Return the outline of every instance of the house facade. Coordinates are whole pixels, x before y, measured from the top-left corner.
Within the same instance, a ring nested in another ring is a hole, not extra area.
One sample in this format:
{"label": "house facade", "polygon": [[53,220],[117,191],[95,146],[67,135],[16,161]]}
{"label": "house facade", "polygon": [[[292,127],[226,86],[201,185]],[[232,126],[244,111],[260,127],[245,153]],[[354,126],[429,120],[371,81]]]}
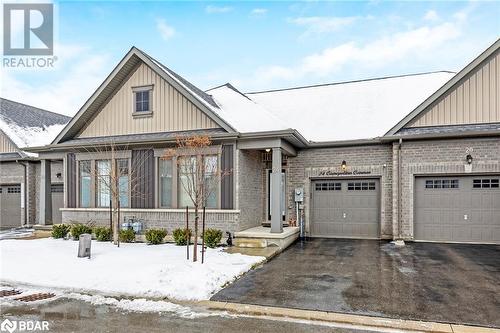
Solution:
{"label": "house facade", "polygon": [[230,171],[207,202],[207,225],[232,233],[258,226],[270,226],[270,233],[281,233],[284,226],[303,220],[306,235],[313,237],[337,237],[475,243],[500,243],[500,63],[500,42],[497,41],[458,73],[439,72],[243,94],[229,83],[204,92],[139,49],[132,48],[51,144],[28,149],[40,158],[39,195],[47,207],[41,207],[40,223],[49,223],[50,189],[57,164],[62,165],[64,182],[62,221],[92,222],[109,226],[110,196],[104,180],[109,179],[110,165],[114,162],[118,169],[122,220],[139,219],[147,228],[166,228],[169,232],[185,225],[185,208],[190,201],[181,183],[184,176],[175,159],[164,159],[165,150],[174,146],[178,137],[202,135],[211,137],[212,145],[194,157],[202,163],[217,164],[220,169]]}
{"label": "house facade", "polygon": [[[26,147],[44,144],[49,144],[70,119],[69,117],[13,101],[1,98],[0,103],[0,229],[20,227],[39,223],[40,199],[38,195],[39,178],[41,169],[41,163],[35,154],[25,151]],[[51,210],[46,221],[59,224],[62,220],[62,214],[59,209],[63,207],[63,193],[64,183],[62,174],[63,166],[61,161],[54,161],[52,165],[53,172],[51,176],[50,201]]]}

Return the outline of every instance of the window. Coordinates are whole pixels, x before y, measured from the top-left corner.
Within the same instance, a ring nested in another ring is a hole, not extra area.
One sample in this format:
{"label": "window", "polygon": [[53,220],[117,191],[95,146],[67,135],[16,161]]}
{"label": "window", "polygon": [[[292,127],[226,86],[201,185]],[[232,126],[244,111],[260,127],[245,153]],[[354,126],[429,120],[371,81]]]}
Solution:
{"label": "window", "polygon": [[21,193],[21,186],[19,185],[12,185],[14,186],[9,186],[7,189],[7,193]]}
{"label": "window", "polygon": [[111,178],[110,171],[111,171],[110,160],[96,160],[97,177],[96,181],[97,189],[96,194],[97,192],[97,207],[109,207],[111,198],[110,191]]}
{"label": "window", "polygon": [[216,182],[218,181],[217,176],[218,165],[217,155],[208,155],[203,157],[204,166],[205,170],[204,175],[205,176],[204,183],[205,188],[204,189],[206,198],[205,207],[210,208],[217,208],[218,196],[218,190]]}
{"label": "window", "polygon": [[342,187],[340,182],[324,182],[320,183],[316,183],[315,186],[315,190],[318,191],[340,191]]}
{"label": "window", "polygon": [[376,188],[375,182],[349,182],[348,185],[348,189],[349,191],[356,190],[354,191],[363,190],[375,190]]}
{"label": "window", "polygon": [[160,189],[160,203],[161,207],[172,207],[172,160],[159,159],[159,169],[160,175],[159,173]]}
{"label": "window", "polygon": [[497,179],[473,179],[473,188],[499,188],[500,183],[500,179],[496,178]]}
{"label": "window", "polygon": [[91,199],[91,161],[79,161],[79,184],[80,188],[79,191],[79,196],[80,206],[85,208],[90,207]]}
{"label": "window", "polygon": [[116,161],[118,180],[118,189],[119,195],[120,207],[129,207],[129,163],[128,159],[117,159]]}
{"label": "window", "polygon": [[457,179],[436,179],[434,180],[426,180],[425,183],[425,188],[428,189],[448,189],[453,188],[451,189],[459,188],[459,180]]}
{"label": "window", "polygon": [[194,180],[196,172],[197,158],[196,156],[191,156],[187,157],[179,157],[178,178],[178,206],[182,208],[188,206],[193,208],[193,202],[189,193],[192,193],[193,189],[196,185]]}
{"label": "window", "polygon": [[134,92],[135,96],[135,112],[146,112],[151,111],[150,108],[150,91],[149,89],[147,90],[136,91]]}

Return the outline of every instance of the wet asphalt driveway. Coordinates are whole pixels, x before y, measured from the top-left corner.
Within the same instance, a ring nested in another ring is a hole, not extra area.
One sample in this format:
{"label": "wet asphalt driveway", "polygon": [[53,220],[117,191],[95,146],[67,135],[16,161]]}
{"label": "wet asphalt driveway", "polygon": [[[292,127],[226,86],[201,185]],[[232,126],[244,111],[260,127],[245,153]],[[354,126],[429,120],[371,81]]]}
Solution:
{"label": "wet asphalt driveway", "polygon": [[500,327],[500,246],[492,245],[441,244],[431,243],[409,243],[399,248],[385,241],[333,239],[315,239],[304,242],[297,242],[284,252],[260,268],[250,272],[212,297],[211,300],[360,314],[398,318],[491,326]]}

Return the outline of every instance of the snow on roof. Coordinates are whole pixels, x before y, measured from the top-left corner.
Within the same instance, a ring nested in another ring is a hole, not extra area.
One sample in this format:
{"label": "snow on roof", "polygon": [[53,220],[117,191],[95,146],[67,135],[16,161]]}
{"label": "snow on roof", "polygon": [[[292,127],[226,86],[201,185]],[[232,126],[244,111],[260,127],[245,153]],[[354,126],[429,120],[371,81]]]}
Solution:
{"label": "snow on roof", "polygon": [[244,132],[255,132],[286,129],[291,127],[260,105],[256,103],[235,88],[230,83],[222,86],[211,89],[207,91],[215,100],[219,107],[216,111],[218,115],[234,127],[237,131]]}
{"label": "snow on roof", "polygon": [[6,99],[0,97],[0,129],[15,143],[18,148],[24,148],[34,146],[40,146],[52,143],[51,142],[70,120],[70,117],[62,115]]}
{"label": "snow on roof", "polygon": [[397,123],[420,104],[428,97],[454,76],[453,72],[438,72],[426,73],[330,84],[269,91],[247,93],[245,94],[287,124],[287,127],[296,129],[307,139],[311,141],[326,141],[360,139],[382,136]]}

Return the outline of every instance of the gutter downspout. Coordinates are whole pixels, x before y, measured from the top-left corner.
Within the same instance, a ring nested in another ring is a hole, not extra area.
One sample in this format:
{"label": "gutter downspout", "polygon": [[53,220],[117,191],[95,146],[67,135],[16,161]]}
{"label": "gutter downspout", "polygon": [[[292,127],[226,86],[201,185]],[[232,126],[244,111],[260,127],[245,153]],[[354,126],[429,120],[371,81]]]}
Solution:
{"label": "gutter downspout", "polygon": [[24,170],[23,176],[24,180],[23,179],[24,185],[24,191],[23,195],[24,205],[23,209],[24,211],[23,226],[26,227],[27,225],[27,179],[27,166],[24,162],[17,160],[16,159],[16,163],[23,166]]}
{"label": "gutter downspout", "polygon": [[401,207],[402,199],[401,201],[402,193],[401,194],[402,186],[402,164],[401,166],[402,158],[402,151],[401,147],[403,141],[401,137],[399,140],[398,149],[398,199],[397,203],[398,207],[398,240],[402,240],[402,220],[401,222],[402,216]]}

